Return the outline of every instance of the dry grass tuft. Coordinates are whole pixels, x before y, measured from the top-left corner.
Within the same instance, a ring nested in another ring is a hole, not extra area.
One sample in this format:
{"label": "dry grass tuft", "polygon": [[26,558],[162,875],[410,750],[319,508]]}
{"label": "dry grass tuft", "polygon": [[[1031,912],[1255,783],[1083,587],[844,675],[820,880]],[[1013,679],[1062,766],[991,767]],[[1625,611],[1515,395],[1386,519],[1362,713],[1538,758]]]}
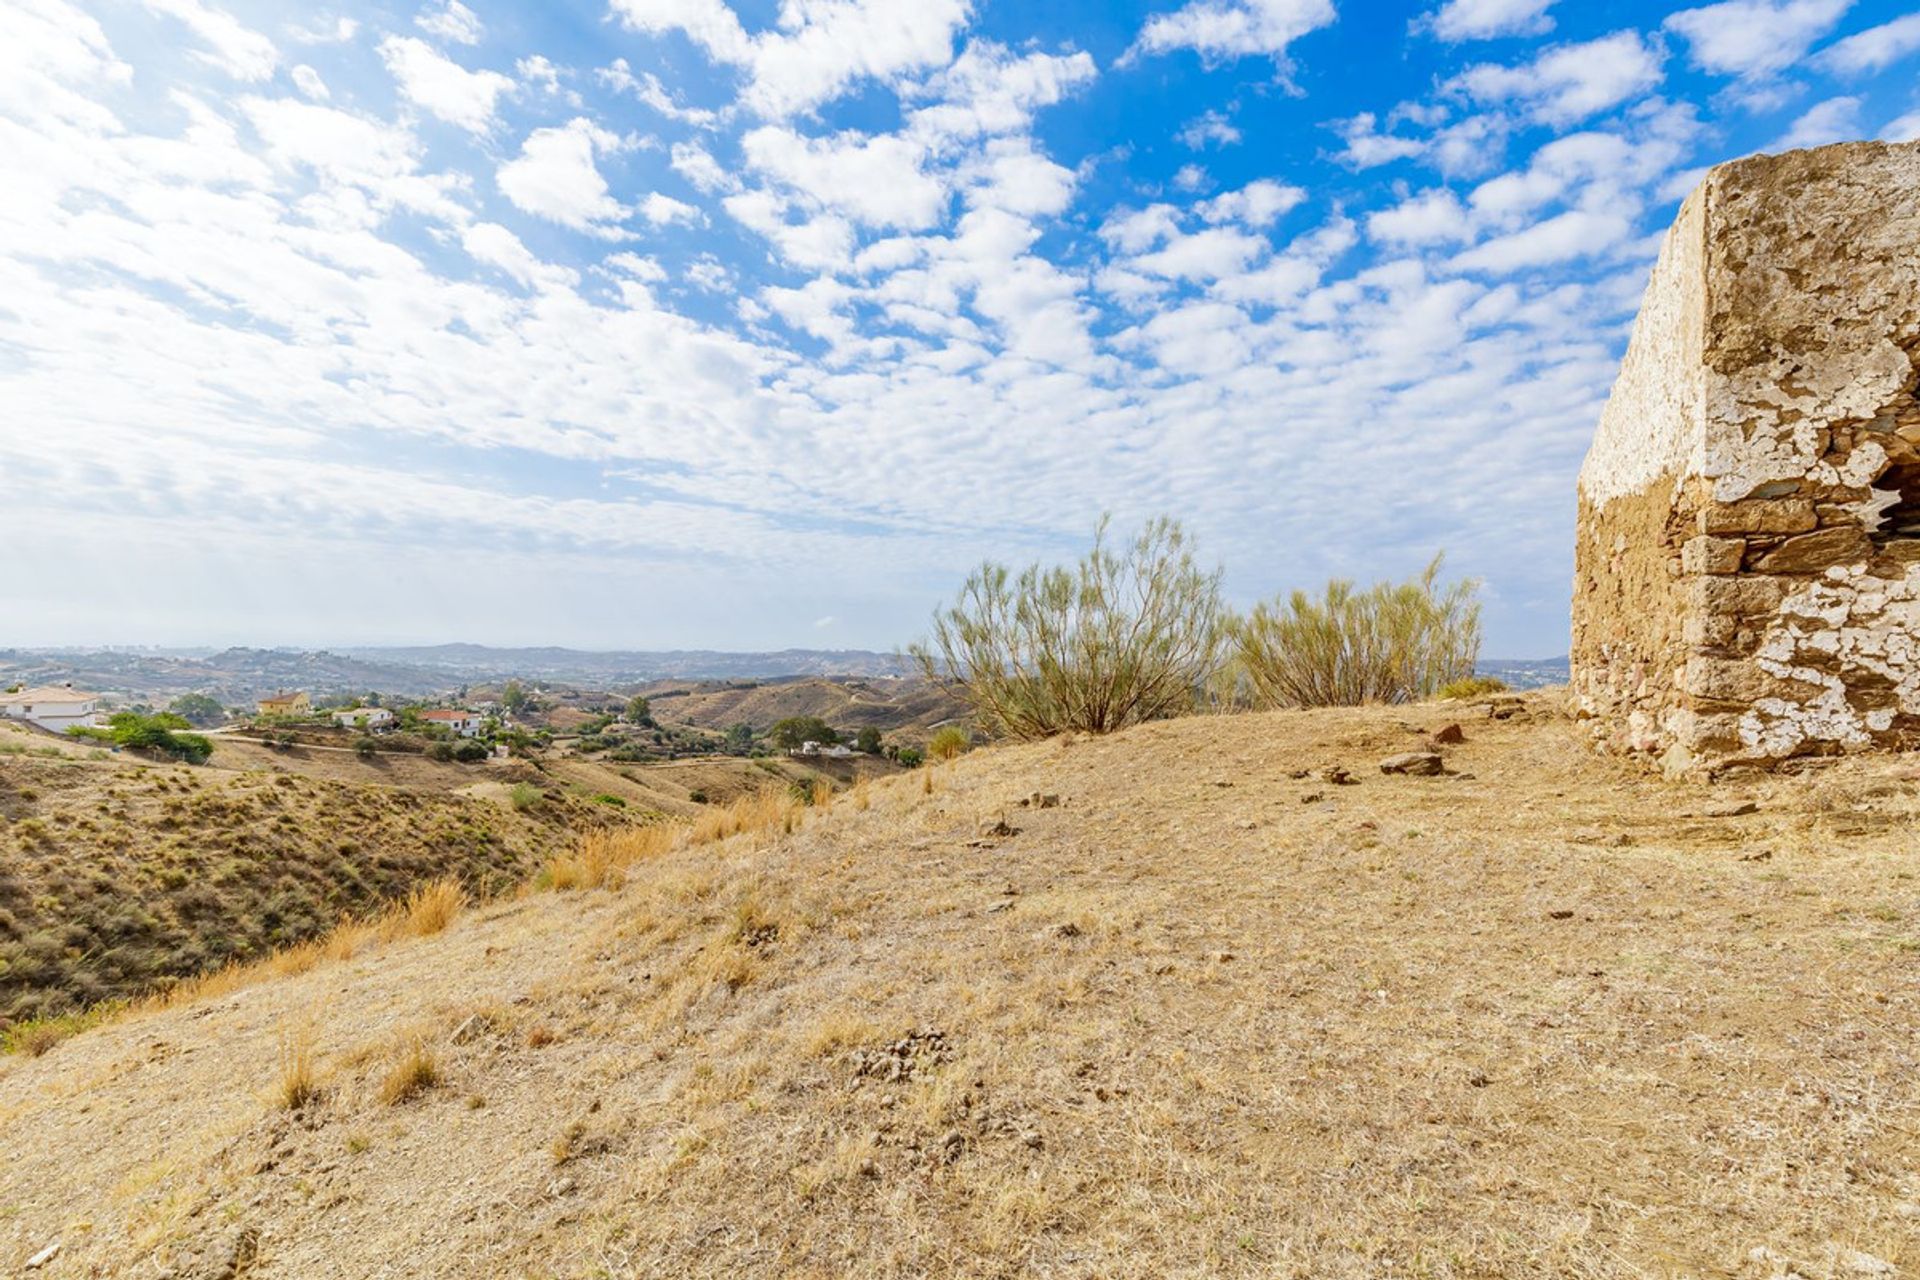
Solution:
{"label": "dry grass tuft", "polygon": [[672,823],[588,832],[582,836],[571,853],[557,855],[548,862],[537,882],[538,886],[560,891],[596,888],[618,889],[625,883],[625,872],[635,864],[656,859],[671,851],[684,836],[688,828]]}
{"label": "dry grass tuft", "polygon": [[320,1090],[315,1068],[313,1048],[315,1033],[311,1023],[294,1030],[281,1033],[280,1068],[273,1099],[285,1110],[296,1111],[319,1098]]}
{"label": "dry grass tuft", "polygon": [[397,931],[391,936],[425,937],[444,932],[467,906],[469,899],[465,889],[454,879],[442,879],[417,889],[409,896],[401,910],[392,918]]}
{"label": "dry grass tuft", "polygon": [[378,1093],[381,1103],[391,1106],[402,1104],[437,1086],[443,1079],[436,1055],[424,1036],[416,1034],[405,1038],[398,1045],[391,1063],[381,1080]]}

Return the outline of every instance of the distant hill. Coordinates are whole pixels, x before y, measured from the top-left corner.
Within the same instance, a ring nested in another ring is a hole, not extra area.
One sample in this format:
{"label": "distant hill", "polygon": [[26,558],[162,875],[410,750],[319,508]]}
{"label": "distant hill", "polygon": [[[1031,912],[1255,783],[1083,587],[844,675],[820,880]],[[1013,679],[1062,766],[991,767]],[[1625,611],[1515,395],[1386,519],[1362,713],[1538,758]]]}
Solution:
{"label": "distant hill", "polygon": [[320,650],[232,648],[198,657],[149,650],[69,649],[50,651],[0,650],[0,687],[17,682],[31,685],[63,681],[128,702],[163,703],[184,693],[204,692],[229,705],[243,705],[264,694],[283,689],[303,689],[317,696],[375,691],[418,697],[444,692],[451,682],[440,672]]}
{"label": "distant hill", "polygon": [[910,667],[900,656],[864,650],[790,649],[772,652],[697,650],[647,651],[585,651],[558,647],[500,648],[464,643],[429,646],[353,648],[346,652],[369,661],[434,671],[472,681],[512,676],[606,686],[636,684],[662,680],[710,680],[804,676],[872,676],[909,674]]}
{"label": "distant hill", "polygon": [[204,692],[229,705],[242,705],[275,690],[297,688],[319,697],[375,691],[409,697],[432,697],[466,685],[501,682],[510,678],[602,688],[631,688],[663,680],[684,681],[906,675],[909,667],[899,656],[861,650],[594,652],[551,647],[509,649],[460,643],[435,646],[333,650],[230,648],[223,650],[100,649],[0,650],[0,686],[68,682],[124,701],[162,703],[187,692]]}
{"label": "distant hill", "polygon": [[781,720],[798,716],[816,716],[838,731],[853,732],[870,725],[886,734],[904,733],[910,739],[922,738],[936,726],[969,714],[965,705],[945,690],[918,679],[809,678],[793,680],[718,682],[663,682],[645,687],[656,718],[667,723],[684,724],[718,732],[743,722],[762,732]]}

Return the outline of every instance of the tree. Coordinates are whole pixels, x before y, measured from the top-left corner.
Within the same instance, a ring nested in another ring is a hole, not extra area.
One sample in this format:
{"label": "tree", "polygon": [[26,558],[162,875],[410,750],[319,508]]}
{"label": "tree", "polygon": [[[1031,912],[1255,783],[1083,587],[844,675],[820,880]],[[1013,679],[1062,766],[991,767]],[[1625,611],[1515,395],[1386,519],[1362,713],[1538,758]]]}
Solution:
{"label": "tree", "polygon": [[743,722],[734,724],[727,729],[725,736],[725,751],[729,754],[741,756],[751,755],[753,749],[755,735],[751,726]]}
{"label": "tree", "polygon": [[375,757],[377,750],[377,744],[372,736],[362,736],[355,741],[354,746],[355,753],[361,760],[371,760]]}
{"label": "tree", "polygon": [[1107,545],[1108,520],[1100,521],[1091,551],[1072,568],[1031,565],[1015,576],[1004,566],[987,561],[967,579],[952,606],[935,614],[932,640],[910,649],[926,677],[955,688],[990,734],[1033,739],[1069,730],[1104,733],[1193,709],[1197,693],[1220,662],[1225,637],[1218,571],[1204,572],[1195,561],[1187,535],[1177,522],[1162,517],[1150,522],[1120,551]]}
{"label": "tree", "polygon": [[769,735],[776,746],[790,751],[808,741],[831,744],[839,741],[838,735],[819,718],[810,716],[797,716],[778,721],[769,731]]}
{"label": "tree", "polygon": [[645,727],[652,727],[655,723],[650,710],[650,702],[645,696],[635,695],[629,701],[626,708],[626,719],[631,723]]}
{"label": "tree", "polygon": [[214,698],[204,693],[196,692],[182,695],[171,702],[168,708],[169,713],[182,718],[196,726],[209,726],[223,723],[227,718],[226,709]]}
{"label": "tree", "polygon": [[501,701],[509,712],[517,715],[525,709],[528,703],[528,696],[522,684],[516,679],[510,679],[503,688]]}
{"label": "tree", "polygon": [[856,748],[863,753],[870,754],[878,754],[881,750],[882,736],[878,728],[871,726],[865,726],[858,731],[855,742]]}
{"label": "tree", "polygon": [[1333,580],[1318,599],[1296,590],[1286,602],[1262,603],[1233,627],[1239,657],[1259,702],[1269,706],[1323,706],[1405,702],[1432,696],[1448,683],[1472,676],[1480,645],[1480,611],[1475,580],[1463,580],[1442,588],[1437,583],[1443,560],[1438,554],[1420,575],[1399,584],[1381,582],[1361,592],[1349,581]]}

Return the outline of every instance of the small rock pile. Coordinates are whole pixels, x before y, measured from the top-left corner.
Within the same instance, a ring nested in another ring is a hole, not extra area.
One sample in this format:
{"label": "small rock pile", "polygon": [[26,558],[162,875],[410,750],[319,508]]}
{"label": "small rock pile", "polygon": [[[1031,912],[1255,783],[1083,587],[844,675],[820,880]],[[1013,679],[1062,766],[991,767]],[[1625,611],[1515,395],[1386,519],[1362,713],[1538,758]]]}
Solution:
{"label": "small rock pile", "polygon": [[912,1080],[917,1070],[946,1063],[953,1057],[943,1031],[929,1027],[910,1031],[899,1039],[878,1049],[860,1049],[853,1052],[851,1059],[855,1076],[891,1083]]}

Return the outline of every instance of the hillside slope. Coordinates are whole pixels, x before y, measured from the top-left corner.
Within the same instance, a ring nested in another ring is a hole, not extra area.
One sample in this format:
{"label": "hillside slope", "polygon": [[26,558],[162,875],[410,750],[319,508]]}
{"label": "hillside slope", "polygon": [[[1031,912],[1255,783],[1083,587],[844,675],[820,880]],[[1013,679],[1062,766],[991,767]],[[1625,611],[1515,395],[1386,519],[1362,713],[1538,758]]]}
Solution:
{"label": "hillside slope", "polygon": [[723,732],[734,724],[746,723],[762,733],[783,718],[813,716],[846,733],[870,726],[909,741],[923,741],[933,728],[966,716],[967,707],[945,690],[921,680],[808,679],[740,684],[734,683],[671,684],[648,689],[655,716],[663,721]]}
{"label": "hillside slope", "polygon": [[[875,784],[869,809],[844,801],[791,835],[680,849],[634,869],[621,890],[531,896],[472,914],[438,937],[378,946],[308,973],[89,1031],[36,1058],[0,1059],[0,1271],[46,1257],[34,1276],[1091,1276],[1890,1275],[1920,1259],[1920,867],[1913,768],[1889,757],[1713,787],[1652,780],[1589,754],[1545,694],[1512,720],[1468,719],[1444,777],[1383,776],[1374,764],[1466,710],[1440,707],[1184,719],[1115,737],[983,751],[939,771]],[[321,1095],[294,1112],[272,1099],[289,1049],[312,1050]],[[394,1072],[424,1049],[437,1078],[392,1104]]]}

